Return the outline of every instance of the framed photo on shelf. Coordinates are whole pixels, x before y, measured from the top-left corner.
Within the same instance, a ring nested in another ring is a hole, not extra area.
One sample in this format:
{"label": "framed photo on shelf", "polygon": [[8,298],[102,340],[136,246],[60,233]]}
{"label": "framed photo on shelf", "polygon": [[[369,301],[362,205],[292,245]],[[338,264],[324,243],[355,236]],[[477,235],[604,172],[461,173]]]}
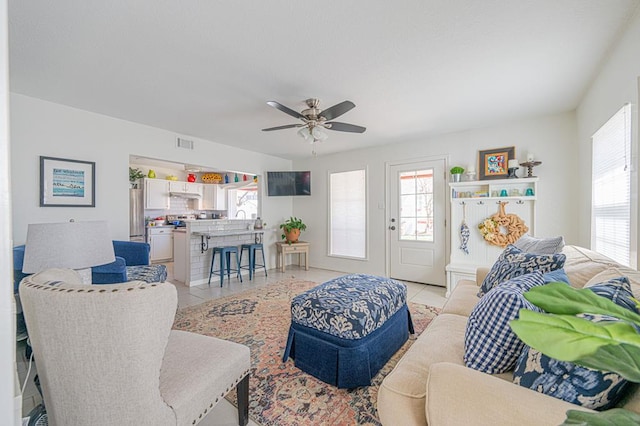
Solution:
{"label": "framed photo on shelf", "polygon": [[515,147],[502,148],[479,151],[479,180],[496,179],[508,178],[508,163],[510,159],[515,159]]}
{"label": "framed photo on shelf", "polygon": [[95,207],[95,162],[40,156],[40,207]]}

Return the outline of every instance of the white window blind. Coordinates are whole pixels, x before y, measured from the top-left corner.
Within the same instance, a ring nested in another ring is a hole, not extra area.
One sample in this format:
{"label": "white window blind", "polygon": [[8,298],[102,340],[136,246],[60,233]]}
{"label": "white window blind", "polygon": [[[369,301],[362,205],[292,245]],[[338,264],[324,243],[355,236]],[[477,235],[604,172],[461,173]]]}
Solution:
{"label": "white window blind", "polygon": [[592,249],[597,251],[625,265],[630,265],[630,258],[631,196],[630,192],[631,160],[631,109],[628,103],[603,125],[592,137]]}
{"label": "white window blind", "polygon": [[350,171],[329,173],[329,255],[366,259],[366,171],[363,169]]}

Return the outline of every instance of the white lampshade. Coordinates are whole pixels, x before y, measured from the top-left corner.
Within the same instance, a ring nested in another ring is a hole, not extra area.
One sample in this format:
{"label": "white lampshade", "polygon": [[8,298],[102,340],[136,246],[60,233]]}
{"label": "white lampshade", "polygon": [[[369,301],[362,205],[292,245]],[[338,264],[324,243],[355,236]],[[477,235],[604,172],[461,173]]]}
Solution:
{"label": "white lampshade", "polygon": [[510,159],[508,162],[508,168],[517,168],[519,167],[519,163],[517,159]]}
{"label": "white lampshade", "polygon": [[90,221],[86,222],[76,222],[29,224],[28,228],[23,267],[23,272],[28,274],[37,273],[50,268],[67,268],[79,270],[113,262],[115,258],[113,246],[107,222],[103,221]]}

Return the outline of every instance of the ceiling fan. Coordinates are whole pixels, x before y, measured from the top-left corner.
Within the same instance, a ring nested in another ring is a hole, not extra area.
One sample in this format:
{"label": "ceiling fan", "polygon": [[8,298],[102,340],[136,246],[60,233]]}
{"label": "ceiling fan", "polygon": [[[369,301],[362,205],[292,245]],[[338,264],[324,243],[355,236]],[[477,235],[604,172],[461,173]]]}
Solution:
{"label": "ceiling fan", "polygon": [[268,101],[267,104],[293,117],[300,119],[304,123],[292,124],[262,129],[264,131],[269,131],[293,128],[302,128],[297,132],[303,138],[312,142],[321,141],[329,137],[323,130],[325,129],[344,132],[361,133],[365,132],[366,128],[361,126],[340,122],[330,121],[344,114],[354,108],[355,104],[350,101],[344,101],[324,110],[318,108],[319,103],[319,99],[315,98],[310,98],[305,101],[309,108],[299,112],[295,111],[275,101]]}

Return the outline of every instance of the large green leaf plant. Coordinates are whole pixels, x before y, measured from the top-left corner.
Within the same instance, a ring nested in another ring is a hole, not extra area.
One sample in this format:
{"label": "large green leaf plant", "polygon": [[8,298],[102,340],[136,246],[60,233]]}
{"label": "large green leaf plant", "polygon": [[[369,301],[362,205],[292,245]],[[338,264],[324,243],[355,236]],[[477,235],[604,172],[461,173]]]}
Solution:
{"label": "large green leaf plant", "polygon": [[[553,358],[574,363],[599,370],[612,371],[633,382],[640,382],[640,316],[587,289],[575,289],[564,283],[551,283],[544,286],[536,287],[525,293],[525,298],[547,313],[539,313],[524,309],[520,310],[519,318],[510,322],[510,326],[520,339],[528,345]],[[575,410],[569,410],[564,425],[580,425],[640,424],[640,415],[624,409],[612,409],[601,413],[591,413]],[[620,320],[613,322],[594,322],[575,316],[583,313],[607,315]]]}

